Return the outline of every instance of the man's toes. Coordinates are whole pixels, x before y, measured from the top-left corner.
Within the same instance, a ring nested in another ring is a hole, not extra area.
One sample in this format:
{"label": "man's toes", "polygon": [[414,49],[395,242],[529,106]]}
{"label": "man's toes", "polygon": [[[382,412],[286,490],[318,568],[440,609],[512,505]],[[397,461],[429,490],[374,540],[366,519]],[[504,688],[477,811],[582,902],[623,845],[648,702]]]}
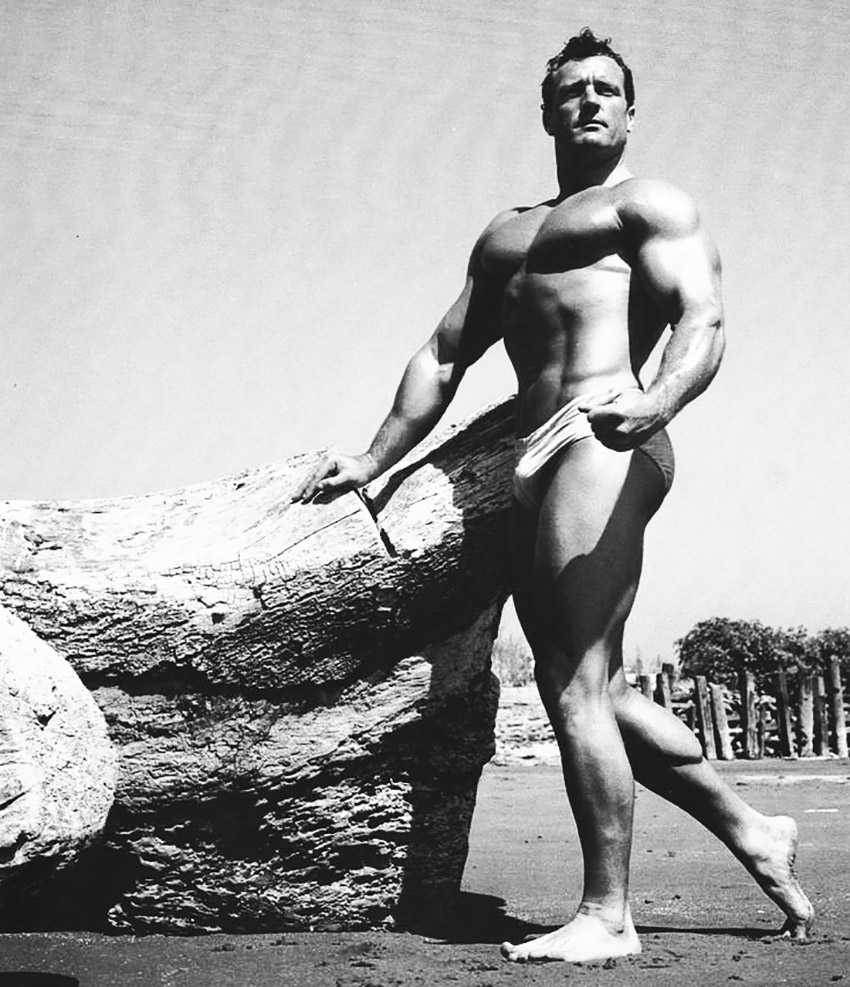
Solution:
{"label": "man's toes", "polygon": [[519,963],[525,963],[528,959],[528,955],[517,946],[506,941],[501,944],[500,951],[501,955],[506,959],[512,962]]}
{"label": "man's toes", "polygon": [[797,920],[792,918],[788,918],[780,931],[780,936],[799,942],[805,942],[808,940],[809,926],[809,922]]}

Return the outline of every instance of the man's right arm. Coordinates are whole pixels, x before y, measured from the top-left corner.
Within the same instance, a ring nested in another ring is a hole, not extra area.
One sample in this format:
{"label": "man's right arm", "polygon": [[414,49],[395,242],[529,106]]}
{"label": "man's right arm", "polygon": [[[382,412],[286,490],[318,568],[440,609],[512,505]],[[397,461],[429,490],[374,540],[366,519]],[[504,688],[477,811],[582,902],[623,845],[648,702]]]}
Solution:
{"label": "man's right arm", "polygon": [[391,467],[431,432],[449,405],[465,372],[501,335],[500,320],[502,286],[481,268],[481,250],[488,234],[503,217],[498,217],[484,232],[473,250],[463,291],[442,319],[433,334],[408,362],[397,390],[391,410],[379,428],[366,452],[356,456],[328,453],[292,497],[305,503],[320,493],[339,493],[361,487]]}

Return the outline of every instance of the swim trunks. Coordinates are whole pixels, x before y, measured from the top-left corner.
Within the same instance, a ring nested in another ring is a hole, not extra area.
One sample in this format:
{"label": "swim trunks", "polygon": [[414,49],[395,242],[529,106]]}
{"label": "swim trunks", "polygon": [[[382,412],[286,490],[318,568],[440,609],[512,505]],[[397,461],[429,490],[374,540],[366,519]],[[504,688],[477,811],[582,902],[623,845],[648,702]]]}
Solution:
{"label": "swim trunks", "polygon": [[[513,492],[516,499],[523,507],[533,511],[539,508],[543,495],[540,470],[558,453],[580,440],[595,437],[586,414],[579,410],[579,405],[588,399],[588,395],[583,395],[568,403],[537,429],[517,442],[518,457],[513,479]],[[665,496],[672,484],[674,475],[674,458],[672,445],[666,431],[662,429],[635,449],[646,455],[662,474],[665,486]]]}

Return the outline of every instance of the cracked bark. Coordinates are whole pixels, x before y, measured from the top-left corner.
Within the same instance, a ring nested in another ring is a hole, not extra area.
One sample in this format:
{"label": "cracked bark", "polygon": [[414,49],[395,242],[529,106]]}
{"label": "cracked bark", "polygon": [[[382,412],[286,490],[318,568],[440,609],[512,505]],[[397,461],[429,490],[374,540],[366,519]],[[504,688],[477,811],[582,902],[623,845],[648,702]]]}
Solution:
{"label": "cracked bark", "polygon": [[[290,494],[317,457],[309,455],[182,490],[104,501],[1,505],[0,600],[67,658],[102,708],[121,763],[105,844],[82,861],[64,890],[55,891],[51,922],[68,924],[67,900],[84,920],[137,931],[173,931],[373,927],[396,917],[444,916],[460,882],[477,780],[492,751],[497,687],[489,671],[489,656],[505,592],[504,523],[510,495],[511,407],[506,403],[438,436],[359,496],[352,493],[327,504],[290,504]],[[82,909],[84,886],[95,890]]]}

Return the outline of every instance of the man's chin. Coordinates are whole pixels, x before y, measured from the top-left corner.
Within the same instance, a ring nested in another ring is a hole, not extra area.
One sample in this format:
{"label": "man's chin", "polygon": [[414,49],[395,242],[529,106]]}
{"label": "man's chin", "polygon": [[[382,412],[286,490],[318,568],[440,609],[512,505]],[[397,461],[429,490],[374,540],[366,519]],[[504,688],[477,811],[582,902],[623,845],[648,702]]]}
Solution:
{"label": "man's chin", "polygon": [[612,144],[608,132],[604,130],[583,130],[572,134],[571,143],[576,146],[610,147]]}

